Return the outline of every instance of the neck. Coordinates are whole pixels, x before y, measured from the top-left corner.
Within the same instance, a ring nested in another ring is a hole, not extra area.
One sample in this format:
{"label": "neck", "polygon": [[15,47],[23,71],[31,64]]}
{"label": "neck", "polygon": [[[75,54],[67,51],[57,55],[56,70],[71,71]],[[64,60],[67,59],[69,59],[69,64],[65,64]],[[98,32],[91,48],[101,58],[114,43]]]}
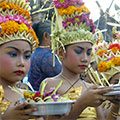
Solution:
{"label": "neck", "polygon": [[39,45],[42,46],[49,46],[49,44],[45,42],[44,43],[44,39],[43,42]]}
{"label": "neck", "polygon": [[50,46],[43,46],[41,45],[38,47],[46,49],[44,48],[50,48]]}
{"label": "neck", "polygon": [[73,72],[68,69],[63,65],[63,70],[61,74],[63,76],[70,81],[73,82],[79,79],[80,74],[73,73]]}

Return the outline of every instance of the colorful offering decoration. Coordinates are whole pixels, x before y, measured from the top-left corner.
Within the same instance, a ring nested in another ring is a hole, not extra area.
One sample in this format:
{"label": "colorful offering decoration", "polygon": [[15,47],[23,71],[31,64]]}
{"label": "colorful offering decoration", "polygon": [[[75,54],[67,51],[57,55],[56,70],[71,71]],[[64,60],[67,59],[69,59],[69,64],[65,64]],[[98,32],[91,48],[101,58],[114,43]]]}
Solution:
{"label": "colorful offering decoration", "polygon": [[68,96],[63,97],[59,94],[56,93],[58,89],[59,89],[63,82],[63,81],[60,82],[56,88],[50,88],[50,91],[46,91],[45,88],[47,84],[47,82],[43,81],[41,87],[40,91],[34,92],[36,91],[31,91],[27,88],[29,87],[26,87],[26,90],[23,92],[16,88],[15,87],[11,88],[13,90],[17,92],[23,97],[24,97],[24,101],[23,102],[25,101],[30,103],[39,102],[57,102],[60,101],[58,102],[62,101],[66,101],[70,100],[68,97]]}

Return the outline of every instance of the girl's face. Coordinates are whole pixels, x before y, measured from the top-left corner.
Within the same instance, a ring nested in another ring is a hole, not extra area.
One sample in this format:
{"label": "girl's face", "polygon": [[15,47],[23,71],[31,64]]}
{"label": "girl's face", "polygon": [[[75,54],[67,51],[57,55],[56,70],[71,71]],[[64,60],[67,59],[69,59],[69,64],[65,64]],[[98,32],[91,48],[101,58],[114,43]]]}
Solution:
{"label": "girl's face", "polygon": [[63,65],[69,69],[71,71],[78,74],[84,73],[85,70],[88,66],[90,62],[91,56],[92,44],[87,42],[85,43],[78,43],[70,45],[66,48],[66,52],[65,56],[63,60]]}
{"label": "girl's face", "polygon": [[23,77],[25,77],[28,72],[30,66],[30,62],[31,52],[32,54],[30,44],[28,42],[21,40],[16,40],[18,41],[14,41],[6,43],[1,46],[0,47],[0,79],[6,80],[10,82],[14,83],[23,79]]}

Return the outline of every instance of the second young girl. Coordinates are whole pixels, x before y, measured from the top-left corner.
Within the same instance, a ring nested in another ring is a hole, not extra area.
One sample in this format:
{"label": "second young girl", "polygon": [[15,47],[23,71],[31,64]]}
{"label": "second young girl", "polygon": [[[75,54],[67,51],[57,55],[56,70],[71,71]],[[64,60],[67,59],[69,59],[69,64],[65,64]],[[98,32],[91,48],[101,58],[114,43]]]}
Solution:
{"label": "second young girl", "polygon": [[100,90],[98,85],[92,85],[85,82],[80,78],[81,74],[83,74],[90,63],[91,56],[92,46],[95,41],[95,26],[92,21],[89,17],[89,11],[88,9],[81,0],[77,0],[79,1],[70,2],[66,3],[65,0],[63,3],[56,1],[54,1],[55,8],[57,19],[58,27],[56,27],[56,29],[53,33],[52,37],[53,43],[52,45],[53,51],[57,50],[58,55],[61,60],[63,68],[63,71],[57,76],[52,78],[48,78],[44,80],[48,83],[47,86],[47,90],[48,90],[52,87],[56,87],[62,79],[64,81],[63,82],[62,86],[58,89],[58,94],[63,95],[68,95],[70,99],[75,100],[77,100],[76,101],[73,106],[70,113],[64,116],[49,116],[48,119],[56,119],[71,120],[76,119],[97,120],[95,119],[101,120],[105,120],[104,115],[101,107],[99,106],[107,99],[111,99],[104,96],[105,93],[110,91],[114,89],[112,87],[101,89]]}

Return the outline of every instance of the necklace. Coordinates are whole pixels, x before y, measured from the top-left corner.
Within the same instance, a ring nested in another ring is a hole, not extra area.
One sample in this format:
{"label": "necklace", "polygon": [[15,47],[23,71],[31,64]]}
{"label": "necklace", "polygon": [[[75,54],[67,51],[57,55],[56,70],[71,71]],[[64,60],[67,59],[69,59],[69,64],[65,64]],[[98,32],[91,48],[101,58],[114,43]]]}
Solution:
{"label": "necklace", "polygon": [[72,84],[67,77],[66,77],[62,74],[61,73],[61,77],[65,80],[72,86]]}
{"label": "necklace", "polygon": [[68,92],[71,88],[74,88],[74,86],[80,79],[79,78],[73,83],[70,82],[67,77],[66,78],[63,74],[59,75],[70,84],[70,87],[66,90],[64,94]]}

